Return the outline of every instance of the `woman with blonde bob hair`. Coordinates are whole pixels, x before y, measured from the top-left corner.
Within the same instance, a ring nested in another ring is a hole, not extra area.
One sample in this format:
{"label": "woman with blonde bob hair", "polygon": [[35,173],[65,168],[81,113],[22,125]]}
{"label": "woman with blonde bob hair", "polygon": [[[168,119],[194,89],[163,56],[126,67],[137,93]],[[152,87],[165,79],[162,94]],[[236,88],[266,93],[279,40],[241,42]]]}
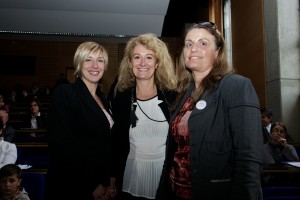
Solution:
{"label": "woman with blonde bob hair", "polygon": [[74,75],[78,76],[76,77],[80,77],[82,76],[81,71],[82,68],[86,58],[91,54],[100,53],[102,57],[104,65],[104,69],[106,72],[108,65],[108,54],[105,48],[101,45],[95,42],[85,42],[80,45],[75,53],[73,61],[75,69]]}
{"label": "woman with blonde bob hair", "polygon": [[121,199],[154,199],[158,185],[159,179],[161,175],[165,152],[166,139],[168,131],[170,115],[170,107],[175,97],[175,93],[177,83],[172,60],[167,47],[163,41],[162,41],[153,34],[149,33],[132,38],[126,45],[125,52],[118,75],[118,81],[115,88],[115,94],[112,100],[112,108],[115,119],[114,143],[115,147],[114,157],[115,159],[114,168],[117,184],[121,192],[118,197]]}
{"label": "woman with blonde bob hair", "polygon": [[[92,41],[88,41],[80,44],[77,49],[73,58],[76,78],[75,83],[63,84],[56,87],[52,97],[52,101],[48,116],[49,146],[51,158],[51,163],[48,170],[47,199],[54,199],[59,195],[64,194],[68,191],[68,199],[111,199],[115,194],[114,180],[110,178],[110,165],[103,162],[109,163],[111,158],[110,153],[110,147],[111,131],[114,122],[112,116],[110,106],[99,86],[99,82],[108,66],[108,56],[107,52],[102,45]],[[67,184],[61,179],[68,180]]]}

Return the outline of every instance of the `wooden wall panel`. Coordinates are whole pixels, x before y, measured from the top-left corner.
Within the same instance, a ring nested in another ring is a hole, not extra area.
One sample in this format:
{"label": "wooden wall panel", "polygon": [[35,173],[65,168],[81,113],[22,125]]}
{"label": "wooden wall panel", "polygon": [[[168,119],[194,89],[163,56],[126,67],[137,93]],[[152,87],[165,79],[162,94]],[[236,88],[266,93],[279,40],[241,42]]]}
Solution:
{"label": "wooden wall panel", "polygon": [[119,66],[119,48],[118,44],[114,43],[109,44],[107,43],[106,43],[101,44],[105,47],[108,52],[109,58],[108,64],[108,68],[106,72],[105,72],[101,81],[102,88],[105,93],[107,94],[118,72]]}
{"label": "wooden wall panel", "polygon": [[232,16],[232,39],[233,47],[232,45],[233,53],[233,65],[237,72],[237,73],[245,76],[251,79],[258,95],[260,102],[262,108],[266,105],[266,99],[265,95],[266,91],[265,84],[265,79],[264,40],[263,17],[263,0],[242,1],[238,0],[231,0]]}
{"label": "wooden wall panel", "polygon": [[[7,55],[29,55],[36,56],[37,60],[36,65],[36,70],[34,75],[24,76],[2,75],[0,74],[0,93],[7,93],[13,89],[16,84],[21,84],[24,89],[30,89],[32,82],[37,82],[41,88],[50,87],[54,87],[56,81],[59,77],[60,73],[67,73],[67,69],[73,68],[73,57],[77,47],[82,42],[67,42],[57,41],[13,40],[0,40],[0,54]],[[117,43],[100,43],[107,49],[109,56],[109,66],[102,79],[103,90],[107,93],[118,71],[120,59],[119,44]]]}
{"label": "wooden wall panel", "polygon": [[[0,40],[0,54],[23,55],[32,55],[37,57],[36,67],[36,71],[35,75],[27,76],[4,76],[0,74],[0,94],[3,90],[6,92],[12,90],[15,85],[19,83],[26,89],[30,88],[32,83],[35,82],[39,83],[41,88],[49,87],[53,87],[61,72],[67,74],[67,69],[73,69],[73,57],[77,47],[81,42],[46,41],[34,40]],[[104,92],[107,93],[117,74],[121,60],[123,56],[126,43],[100,43],[107,49],[109,56],[109,63],[108,70],[105,72],[101,82]],[[182,38],[161,38],[168,46],[171,56],[175,60],[179,57],[182,46]]]}

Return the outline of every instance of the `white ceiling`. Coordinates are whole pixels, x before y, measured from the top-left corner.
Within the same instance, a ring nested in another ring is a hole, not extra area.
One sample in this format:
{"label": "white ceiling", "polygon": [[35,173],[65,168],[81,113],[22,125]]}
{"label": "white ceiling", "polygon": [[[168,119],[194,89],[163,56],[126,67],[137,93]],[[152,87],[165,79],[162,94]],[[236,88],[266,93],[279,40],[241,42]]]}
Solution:
{"label": "white ceiling", "polygon": [[164,20],[169,4],[169,0],[1,0],[0,5],[0,32],[28,32],[51,33],[65,33],[89,35],[102,35],[117,36],[121,37],[126,36],[133,36],[144,33],[149,32],[155,33],[157,36],[161,36]]}

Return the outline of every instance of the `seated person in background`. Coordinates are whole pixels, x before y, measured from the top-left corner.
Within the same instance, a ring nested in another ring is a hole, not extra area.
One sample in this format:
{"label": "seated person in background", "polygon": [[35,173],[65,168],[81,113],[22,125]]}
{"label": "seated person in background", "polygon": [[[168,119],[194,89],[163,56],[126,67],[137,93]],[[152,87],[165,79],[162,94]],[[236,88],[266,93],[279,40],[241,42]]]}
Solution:
{"label": "seated person in background", "polygon": [[277,122],[273,124],[272,124],[271,128],[270,139],[265,145],[264,143],[264,165],[274,164],[283,162],[284,161],[299,161],[299,158],[295,149],[293,146],[287,143],[287,135],[288,135],[286,126],[283,123]]}
{"label": "seated person in background", "polygon": [[46,89],[45,90],[43,94],[45,97],[51,97],[52,93],[52,91],[50,87],[48,86],[44,88]]}
{"label": "seated person in background", "polygon": [[264,144],[268,142],[270,139],[270,134],[272,122],[273,116],[272,112],[266,109],[266,108],[262,108],[264,109],[261,109],[261,116],[262,130],[264,142]]}
{"label": "seated person in background", "polygon": [[6,110],[4,111],[9,112],[9,108],[8,103],[7,105],[4,101],[4,99],[3,95],[0,94],[0,109],[2,110]]}
{"label": "seated person in background", "polygon": [[22,94],[20,96],[18,100],[19,100],[19,102],[23,103],[27,103],[28,102],[30,97],[32,97],[28,94],[27,90],[22,90]]}
{"label": "seated person in background", "polygon": [[19,187],[21,183],[22,179],[21,178],[21,168],[18,166],[14,164],[7,164],[0,169],[0,200],[30,200],[27,193],[24,188],[22,189]]}
{"label": "seated person in background", "polygon": [[17,92],[14,90],[12,90],[8,98],[8,103],[10,107],[14,106],[17,102]]}
{"label": "seated person in background", "polygon": [[17,158],[17,149],[15,144],[8,142],[3,140],[3,123],[1,119],[0,122],[0,168],[5,165],[8,164],[13,164],[16,162]]}
{"label": "seated person in background", "polygon": [[38,83],[37,82],[33,82],[31,87],[30,92],[34,95],[39,95],[40,91],[40,88]]}
{"label": "seated person in background", "polygon": [[30,101],[29,102],[28,106],[29,112],[25,119],[24,118],[25,126],[24,128],[38,129],[42,129],[46,128],[46,116],[45,114],[40,112],[41,106],[41,104],[38,99],[35,98]]}
{"label": "seated person in background", "polygon": [[54,89],[58,86],[62,84],[66,84],[69,83],[69,82],[65,74],[64,73],[60,73],[58,80],[57,80],[55,85],[53,89]]}
{"label": "seated person in background", "polygon": [[12,142],[16,134],[15,130],[11,125],[7,124],[9,117],[8,113],[4,110],[0,110],[0,121],[2,118],[3,126],[3,135],[4,141],[11,142]]}

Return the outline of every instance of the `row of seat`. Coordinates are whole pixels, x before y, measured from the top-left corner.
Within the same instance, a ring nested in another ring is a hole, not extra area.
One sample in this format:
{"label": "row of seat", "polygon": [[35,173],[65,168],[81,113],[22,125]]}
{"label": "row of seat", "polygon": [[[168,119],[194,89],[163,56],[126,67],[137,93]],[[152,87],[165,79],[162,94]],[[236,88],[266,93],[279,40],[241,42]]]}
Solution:
{"label": "row of seat", "polygon": [[46,179],[46,175],[42,173],[36,172],[28,172],[25,170],[23,170],[22,177],[21,185],[20,186],[25,189],[26,193],[27,192],[30,199],[31,200],[44,200],[45,198]]}
{"label": "row of seat", "polygon": [[263,199],[266,200],[290,200],[288,199],[300,200],[300,186],[278,186],[274,187],[263,187]]}
{"label": "row of seat", "polygon": [[[24,170],[23,177],[22,185],[29,194],[31,200],[44,200],[45,191],[46,183],[46,175],[50,160],[47,141],[45,137],[30,137],[31,130],[27,129],[23,129],[17,128],[17,138],[16,143],[18,150],[18,157],[17,164],[25,164],[32,165],[33,169]],[[283,200],[296,199],[300,200],[300,186],[263,186],[263,200]],[[16,122],[21,121],[26,113],[22,112],[14,112],[10,113],[10,122]],[[42,135],[47,134],[47,130],[36,130],[35,132]],[[300,144],[297,143],[292,145],[294,145],[300,157]]]}

